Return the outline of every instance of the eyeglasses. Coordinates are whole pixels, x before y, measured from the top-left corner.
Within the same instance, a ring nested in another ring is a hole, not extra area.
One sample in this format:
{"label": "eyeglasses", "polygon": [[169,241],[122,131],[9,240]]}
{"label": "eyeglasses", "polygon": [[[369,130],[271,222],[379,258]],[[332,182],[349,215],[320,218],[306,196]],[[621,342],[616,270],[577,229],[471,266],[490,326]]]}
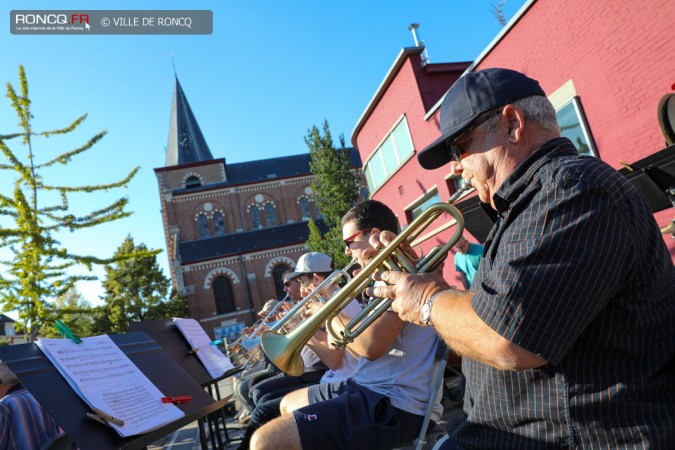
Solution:
{"label": "eyeglasses", "polygon": [[351,236],[348,236],[350,237],[344,239],[344,244],[345,242],[346,247],[350,247],[350,246],[360,234],[369,232],[373,229],[372,228],[368,228],[357,232]]}
{"label": "eyeglasses", "polygon": [[465,152],[461,150],[457,143],[466,137],[470,133],[491,118],[502,112],[503,107],[499,107],[499,108],[480,114],[469,127],[460,134],[451,140],[447,140],[446,143],[451,160],[451,161],[460,162],[462,157]]}

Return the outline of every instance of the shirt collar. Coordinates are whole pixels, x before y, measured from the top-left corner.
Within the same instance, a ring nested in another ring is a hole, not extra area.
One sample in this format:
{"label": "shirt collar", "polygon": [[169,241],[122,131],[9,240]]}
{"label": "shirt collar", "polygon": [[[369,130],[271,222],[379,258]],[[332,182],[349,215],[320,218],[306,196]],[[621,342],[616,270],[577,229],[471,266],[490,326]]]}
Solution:
{"label": "shirt collar", "polygon": [[573,156],[578,155],[576,148],[570,140],[563,137],[549,140],[523,160],[509,176],[505,180],[493,196],[493,200],[498,212],[501,213],[508,210],[512,202],[519,196],[535,177],[541,167],[552,159],[563,156]]}

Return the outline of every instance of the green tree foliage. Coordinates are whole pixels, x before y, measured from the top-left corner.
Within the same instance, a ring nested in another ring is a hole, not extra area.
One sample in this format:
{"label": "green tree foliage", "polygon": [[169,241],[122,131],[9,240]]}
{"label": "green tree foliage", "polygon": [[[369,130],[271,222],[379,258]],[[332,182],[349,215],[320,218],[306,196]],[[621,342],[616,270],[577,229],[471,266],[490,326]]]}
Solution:
{"label": "green tree foliage", "polygon": [[324,120],[323,129],[323,135],[315,125],[309,130],[305,140],[310,152],[310,170],[315,177],[312,187],[316,204],[324,219],[329,230],[323,237],[314,223],[310,221],[310,236],[307,244],[312,251],[321,251],[328,254],[332,257],[337,268],[343,267],[350,261],[344,253],[344,244],[342,240],[341,225],[341,220],[343,216],[354,204],[358,198],[358,180],[351,167],[349,150],[345,148],[344,137],[340,136],[341,147],[337,150],[334,146],[329,127],[328,122]]}
{"label": "green tree foliage", "polygon": [[100,333],[106,332],[123,333],[129,331],[129,322],[167,318],[176,316],[183,317],[187,316],[187,308],[185,300],[174,293],[167,299],[170,287],[170,280],[165,277],[156,260],[156,254],[160,251],[149,251],[144,243],[136,245],[129,235],[116,251],[114,257],[118,261],[105,267],[106,276],[102,284],[105,291],[103,298],[105,303],[96,320],[96,331]]}
{"label": "green tree foliage", "polygon": [[[92,307],[91,303],[83,298],[77,289],[73,288],[55,299],[52,305],[53,310],[56,317],[66,323],[73,333],[80,337],[92,336],[93,332],[94,318],[95,308]],[[42,329],[41,336],[48,337],[62,337],[55,328],[49,326]]]}
{"label": "green tree foliage", "polygon": [[86,113],[64,128],[47,131],[34,131],[32,124],[31,102],[24,68],[19,66],[20,93],[7,82],[7,95],[19,120],[19,132],[0,135],[1,169],[5,180],[14,180],[13,191],[0,193],[0,246],[3,250],[1,263],[3,269],[0,278],[0,303],[3,311],[16,310],[28,338],[33,341],[44,325],[54,319],[54,307],[49,301],[64,295],[80,280],[96,280],[94,275],[73,275],[73,269],[81,266],[91,271],[92,265],[107,264],[110,260],[88,255],[80,255],[69,252],[56,238],[59,232],[74,232],[124,218],[132,213],[124,211],[129,199],[122,197],[108,205],[81,215],[74,213],[68,201],[71,194],[85,194],[125,187],[139,169],[133,169],[123,180],[107,184],[80,186],[60,186],[47,183],[46,178],[50,171],[67,166],[73,158],[92,148],[107,132],[101,131],[78,148],[55,155],[47,145],[38,155],[33,146],[35,138],[52,138],[74,132],[86,118]]}

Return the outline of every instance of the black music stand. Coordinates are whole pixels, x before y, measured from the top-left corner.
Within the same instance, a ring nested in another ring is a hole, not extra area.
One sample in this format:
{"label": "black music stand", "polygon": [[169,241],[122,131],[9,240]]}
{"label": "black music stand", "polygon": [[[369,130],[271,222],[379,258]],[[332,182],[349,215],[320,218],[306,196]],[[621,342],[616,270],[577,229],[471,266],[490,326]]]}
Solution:
{"label": "black music stand", "polygon": [[483,245],[492,228],[497,219],[497,212],[491,208],[491,206],[480,201],[479,197],[476,195],[468,199],[457,203],[453,206],[457,207],[464,217],[465,229],[468,231]]}
{"label": "black music stand", "polygon": [[670,207],[675,207],[675,145],[673,145],[633,163],[618,171],[627,178],[646,199],[654,213],[664,210]]}
{"label": "black music stand", "polygon": [[[212,378],[199,359],[195,354],[190,352],[191,348],[184,336],[171,319],[162,319],[137,322],[130,322],[130,330],[144,332],[151,336],[161,347],[203,387],[207,389],[209,394],[213,395],[214,388],[217,400],[221,399],[218,382],[242,371],[241,367],[233,368],[217,378]],[[203,448],[207,448],[206,437],[203,425],[209,427],[209,434],[214,448],[222,448],[223,444],[220,437],[220,422],[224,431],[226,443],[230,441],[226,425],[226,417],[223,407],[219,410],[206,416],[206,423],[199,423],[200,439]]]}
{"label": "black music stand", "polygon": [[87,418],[86,413],[90,411],[89,407],[71,388],[55,367],[34,343],[0,347],[0,359],[7,363],[11,370],[15,372],[22,383],[81,450],[112,450],[116,449],[131,450],[144,448],[160,438],[180,428],[222,408],[228,399],[216,401],[178,364],[164,352],[160,346],[145,333],[137,332],[110,336],[125,354],[161,392],[168,396],[188,395],[192,397],[192,402],[176,406],[186,414],[183,418],[152,430],[144,434],[123,438],[115,430]]}

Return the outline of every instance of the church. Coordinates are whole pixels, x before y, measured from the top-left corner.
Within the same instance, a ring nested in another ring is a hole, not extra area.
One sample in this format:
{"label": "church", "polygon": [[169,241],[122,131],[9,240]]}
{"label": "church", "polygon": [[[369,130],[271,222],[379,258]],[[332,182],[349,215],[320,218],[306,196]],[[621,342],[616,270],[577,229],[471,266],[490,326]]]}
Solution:
{"label": "church", "polygon": [[[177,76],[171,111],[165,167],[154,169],[158,184],[166,246],[173,286],[187,299],[191,318],[199,320],[205,330],[216,337],[236,333],[246,324],[255,321],[255,314],[267,300],[283,298],[282,273],[295,267],[296,260],[309,250],[305,243],[309,234],[308,219],[313,218],[322,232],[326,231],[319,209],[313,199],[311,184],[314,178],[309,169],[310,155],[306,153],[262,160],[228,164],[225,158],[214,158],[189,104]],[[357,151],[350,149],[352,167],[359,177],[361,197],[367,199],[367,188],[361,172],[361,161]]]}

